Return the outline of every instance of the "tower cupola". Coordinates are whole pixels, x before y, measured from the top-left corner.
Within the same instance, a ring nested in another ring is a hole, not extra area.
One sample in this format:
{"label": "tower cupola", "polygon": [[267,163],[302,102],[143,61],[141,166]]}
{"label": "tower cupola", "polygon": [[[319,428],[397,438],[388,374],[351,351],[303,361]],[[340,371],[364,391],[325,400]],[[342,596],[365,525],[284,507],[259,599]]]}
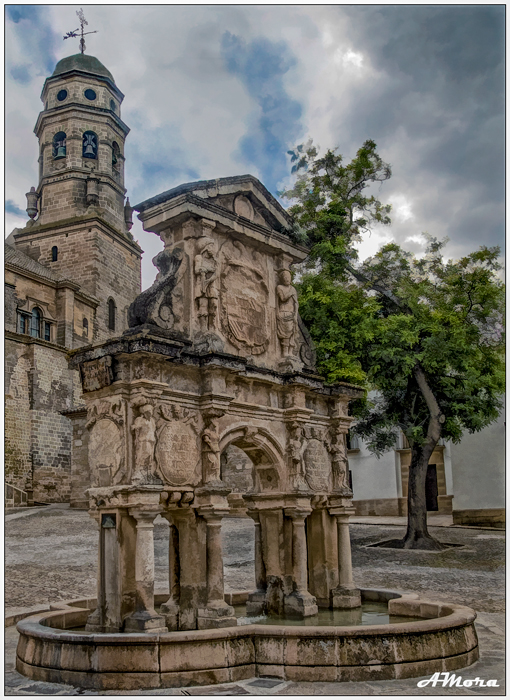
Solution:
{"label": "tower cupola", "polygon": [[37,190],[39,216],[36,223],[42,224],[52,221],[84,216],[95,212],[121,233],[130,236],[125,220],[124,203],[126,191],[124,185],[124,145],[129,129],[121,118],[121,107],[124,95],[118,88],[110,71],[95,57],[80,53],[64,58],[58,62],[52,75],[45,81],[41,96],[44,107],[39,116],[34,130],[39,140],[39,182]]}

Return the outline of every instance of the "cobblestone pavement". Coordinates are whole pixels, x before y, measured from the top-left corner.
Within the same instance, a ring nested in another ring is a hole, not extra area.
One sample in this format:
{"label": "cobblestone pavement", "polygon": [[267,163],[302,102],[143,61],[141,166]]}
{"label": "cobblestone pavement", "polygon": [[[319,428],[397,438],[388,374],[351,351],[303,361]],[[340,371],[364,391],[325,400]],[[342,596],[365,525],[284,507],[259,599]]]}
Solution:
{"label": "cobblestone pavement", "polygon": [[[6,695],[185,695],[504,695],[504,563],[505,533],[495,530],[451,527],[431,527],[431,533],[442,541],[463,546],[433,553],[372,548],[367,545],[404,535],[402,526],[367,524],[353,524],[351,528],[354,574],[357,584],[362,587],[386,588],[420,593],[424,597],[470,605],[478,612],[477,631],[479,636],[481,657],[475,665],[456,673],[466,679],[498,680],[499,688],[463,687],[459,688],[417,687],[417,679],[355,683],[312,683],[272,682],[267,679],[252,679],[234,684],[201,688],[151,690],[131,693],[86,691],[56,684],[29,681],[14,670],[17,635],[15,627],[6,628],[5,641],[6,663]],[[5,594],[7,615],[26,607],[80,597],[96,596],[97,532],[95,524],[86,512],[50,507],[22,517],[8,516],[5,529]],[[225,582],[226,590],[245,590],[254,587],[253,550],[253,523],[249,520],[232,519],[224,521]],[[168,526],[165,520],[157,520],[155,531],[156,590],[166,590],[167,542]]]}

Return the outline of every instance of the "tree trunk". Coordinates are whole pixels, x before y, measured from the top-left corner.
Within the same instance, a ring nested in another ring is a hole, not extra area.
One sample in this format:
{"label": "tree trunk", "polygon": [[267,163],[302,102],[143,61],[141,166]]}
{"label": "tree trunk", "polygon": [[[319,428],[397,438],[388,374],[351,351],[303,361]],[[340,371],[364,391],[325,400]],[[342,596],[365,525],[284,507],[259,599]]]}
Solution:
{"label": "tree trunk", "polygon": [[414,375],[423,397],[428,407],[430,416],[425,443],[421,445],[415,443],[412,447],[412,456],[409,470],[408,491],[408,522],[407,531],[402,543],[403,549],[416,549],[441,550],[446,548],[428,533],[427,522],[426,497],[426,477],[429,460],[440,437],[445,418],[429,385],[425,374],[418,363],[414,370]]}
{"label": "tree trunk", "polygon": [[427,524],[426,493],[426,477],[429,460],[437,442],[428,442],[424,445],[413,445],[411,462],[409,470],[408,491],[408,520],[407,531],[403,541],[403,549],[416,549],[439,550],[444,549],[443,545],[436,540],[429,534]]}

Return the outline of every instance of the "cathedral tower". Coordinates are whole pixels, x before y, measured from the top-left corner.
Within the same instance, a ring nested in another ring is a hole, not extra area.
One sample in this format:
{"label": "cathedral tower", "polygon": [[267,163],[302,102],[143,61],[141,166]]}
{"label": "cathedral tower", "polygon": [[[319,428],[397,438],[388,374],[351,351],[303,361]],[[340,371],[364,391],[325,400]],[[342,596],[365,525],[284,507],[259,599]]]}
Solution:
{"label": "cathedral tower", "polygon": [[121,118],[121,106],[124,96],[115,83],[113,76],[97,58],[83,54],[77,54],[60,60],[51,77],[46,79],[41,96],[43,107],[34,130],[39,142],[39,184],[27,194],[29,221],[27,226],[13,234],[16,248],[54,272],[75,282],[98,302],[95,313],[92,342],[97,342],[118,334],[127,327],[126,314],[128,306],[140,291],[140,276],[141,250],[130,233],[132,224],[129,200],[125,202],[124,171],[124,145],[129,129]]}

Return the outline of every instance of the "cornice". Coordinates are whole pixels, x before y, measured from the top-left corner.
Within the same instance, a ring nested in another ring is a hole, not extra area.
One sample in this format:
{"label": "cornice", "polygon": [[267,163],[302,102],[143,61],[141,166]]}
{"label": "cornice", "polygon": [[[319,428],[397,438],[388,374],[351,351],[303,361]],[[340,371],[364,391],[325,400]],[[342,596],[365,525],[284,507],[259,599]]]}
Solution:
{"label": "cornice", "polygon": [[16,242],[22,242],[40,234],[47,234],[52,231],[60,233],[67,228],[71,229],[88,227],[95,225],[106,230],[107,233],[113,236],[116,240],[124,245],[127,249],[136,254],[140,255],[144,252],[136,241],[126,238],[124,234],[120,233],[101,217],[97,215],[92,216],[76,217],[71,218],[39,225],[36,223],[32,226],[18,231],[14,236]]}
{"label": "cornice", "polygon": [[115,123],[126,136],[130,132],[130,128],[110,109],[86,105],[74,102],[59,106],[46,110],[42,110],[39,114],[34,128],[34,132],[39,138],[39,133],[43,120],[49,117],[57,116],[69,110],[75,110],[89,114],[103,115],[112,118]]}

